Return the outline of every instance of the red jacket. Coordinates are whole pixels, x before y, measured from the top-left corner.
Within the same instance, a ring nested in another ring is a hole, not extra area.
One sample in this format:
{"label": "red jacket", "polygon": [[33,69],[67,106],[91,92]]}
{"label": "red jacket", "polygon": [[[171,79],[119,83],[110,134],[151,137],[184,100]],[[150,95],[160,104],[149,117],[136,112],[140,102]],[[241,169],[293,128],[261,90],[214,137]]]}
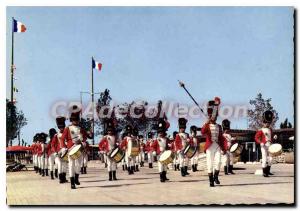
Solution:
{"label": "red jacket", "polygon": [[[112,150],[110,147],[109,143],[107,139],[107,136],[105,136],[100,140],[99,145],[99,151],[103,151],[107,153]],[[117,145],[117,141],[115,136],[115,141],[114,145],[116,146]]]}
{"label": "red jacket", "polygon": [[32,155],[36,155],[36,143],[34,143],[31,145]]}
{"label": "red jacket", "polygon": [[[263,143],[264,145],[267,141],[266,142],[266,137],[262,130],[263,129],[261,129],[257,131],[255,136],[255,140],[257,144]],[[273,135],[272,129],[270,129],[270,139],[271,143],[273,141],[272,136],[273,138],[272,134]]]}
{"label": "red jacket", "polygon": [[[149,152],[153,152],[154,151],[153,144],[154,140],[152,138],[152,141],[149,139],[148,139],[146,143],[145,150],[145,151]],[[150,143],[152,142],[152,144]]]}
{"label": "red jacket", "polygon": [[[185,150],[183,149],[182,140],[179,134],[176,134],[175,141],[175,149],[176,151],[181,150]],[[192,144],[192,142],[187,133],[187,143]]]}
{"label": "red jacket", "polygon": [[[205,123],[202,128],[201,131],[202,134],[206,136],[206,140],[205,147],[204,151],[206,152],[207,149],[211,146],[212,142],[211,137],[211,133],[209,123]],[[222,128],[221,126],[217,124],[219,128],[218,141],[218,145],[220,146],[221,150],[225,152],[227,149],[226,139],[223,137]]]}
{"label": "red jacket", "polygon": [[37,143],[36,146],[36,152],[38,156],[41,156],[43,152],[42,153],[42,148],[41,143]]}
{"label": "red jacket", "polygon": [[49,144],[50,146],[50,153],[52,154],[56,152],[57,154],[60,150],[60,145],[57,134],[56,133],[52,139]]}
{"label": "red jacket", "polygon": [[[61,147],[62,145],[64,149],[66,146],[69,150],[74,144],[69,127],[73,125],[71,125],[65,128],[61,137],[60,141]],[[80,128],[80,133],[82,136],[82,142],[86,142],[88,135],[84,129],[82,128]]]}
{"label": "red jacket", "polygon": [[[155,141],[154,139],[153,146],[154,152],[155,150],[158,156],[160,153],[161,153],[159,144],[157,138]],[[170,146],[170,141],[166,136],[166,146],[165,150],[169,150],[170,149],[169,144]]]}

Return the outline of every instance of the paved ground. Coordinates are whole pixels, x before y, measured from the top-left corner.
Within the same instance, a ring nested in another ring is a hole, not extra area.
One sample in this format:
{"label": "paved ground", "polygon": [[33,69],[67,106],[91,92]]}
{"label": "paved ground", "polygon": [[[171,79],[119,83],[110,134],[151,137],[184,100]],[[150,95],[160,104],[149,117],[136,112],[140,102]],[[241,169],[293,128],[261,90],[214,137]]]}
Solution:
{"label": "paved ground", "polygon": [[160,183],[156,168],[150,170],[147,166],[142,168],[141,171],[129,176],[119,168],[117,173],[118,181],[107,181],[108,176],[103,164],[97,163],[91,163],[88,170],[88,174],[80,176],[81,185],[75,190],[70,190],[70,183],[64,184],[58,184],[58,180],[52,180],[48,177],[43,178],[32,171],[23,172],[7,173],[7,204],[10,205],[146,205],[160,205],[191,204],[195,205],[208,204],[237,204],[294,203],[294,165],[288,164],[274,164],[271,171],[276,174],[269,178],[254,175],[255,170],[261,167],[257,164],[250,164],[234,165],[239,170],[235,170],[236,175],[224,176],[222,172],[220,177],[221,185],[210,189],[206,172],[200,171],[194,173],[190,171],[191,175],[186,177],[181,177],[178,171],[169,170],[168,174],[169,182],[164,183]]}

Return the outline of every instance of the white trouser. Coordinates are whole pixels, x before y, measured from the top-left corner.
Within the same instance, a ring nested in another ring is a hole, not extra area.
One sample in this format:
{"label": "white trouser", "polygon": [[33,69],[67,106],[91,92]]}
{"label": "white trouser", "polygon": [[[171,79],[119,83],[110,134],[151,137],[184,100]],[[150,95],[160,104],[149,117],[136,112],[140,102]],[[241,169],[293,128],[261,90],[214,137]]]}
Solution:
{"label": "white trouser", "polygon": [[261,146],[262,162],[262,168],[264,168],[268,166],[271,166],[272,161],[272,157],[269,154],[269,150],[268,152],[269,146],[264,145],[262,146]]}
{"label": "white trouser", "polygon": [[104,163],[107,163],[107,156],[104,152],[103,156],[104,160]]}
{"label": "white trouser", "polygon": [[46,169],[46,164],[47,164],[46,160],[47,160],[44,155],[40,156],[39,157],[39,165],[41,169]]}
{"label": "white trouser", "polygon": [[[162,171],[167,171],[167,165],[163,164],[162,163],[158,161],[158,169],[159,173],[164,172]],[[159,154],[157,159],[159,160],[160,156]]]}
{"label": "white trouser", "polygon": [[222,156],[222,165],[225,166],[233,165],[234,157],[233,153],[231,153],[228,151],[223,155]]}
{"label": "white trouser", "polygon": [[153,152],[151,151],[149,152],[148,153],[148,163],[153,163]]}
{"label": "white trouser", "polygon": [[55,162],[57,166],[58,170],[58,174],[62,173],[66,173],[67,169],[67,162],[63,161],[61,158],[57,156],[55,159]]}
{"label": "white trouser", "polygon": [[57,153],[53,153],[49,156],[48,160],[49,166],[49,170],[52,171],[54,170],[55,166],[55,160],[57,156]]}
{"label": "white trouser", "polygon": [[82,157],[83,161],[82,159],[82,167],[87,167],[88,159],[88,154],[86,153],[84,153]]}
{"label": "white trouser", "polygon": [[108,172],[112,171],[116,171],[117,164],[116,163],[116,162],[108,158],[107,161],[107,168]]}
{"label": "white trouser", "polygon": [[127,157],[127,166],[130,167],[134,167],[136,162],[136,157],[134,156],[131,156]]}
{"label": "white trouser", "polygon": [[81,156],[75,160],[73,159],[68,155],[69,167],[69,177],[73,177],[76,175],[74,174],[79,174],[81,169],[82,163],[82,156]]}
{"label": "white trouser", "polygon": [[33,156],[32,154],[33,166],[37,166],[37,158],[36,160],[37,156],[35,154]]}
{"label": "white trouser", "polygon": [[145,154],[142,150],[139,154],[138,158],[138,162],[144,162],[145,158]]}
{"label": "white trouser", "polygon": [[207,168],[207,172],[212,174],[214,169],[219,171],[220,170],[221,160],[221,150],[219,146],[216,142],[213,142],[210,147],[206,150]]}
{"label": "white trouser", "polygon": [[179,161],[180,167],[183,167],[188,166],[189,159],[186,157],[180,152],[178,152]]}
{"label": "white trouser", "polygon": [[191,164],[194,165],[198,164],[198,158],[199,154],[197,151],[195,154],[191,159]]}
{"label": "white trouser", "polygon": [[179,164],[178,154],[176,153],[175,152],[175,156],[173,160],[173,164],[175,165]]}

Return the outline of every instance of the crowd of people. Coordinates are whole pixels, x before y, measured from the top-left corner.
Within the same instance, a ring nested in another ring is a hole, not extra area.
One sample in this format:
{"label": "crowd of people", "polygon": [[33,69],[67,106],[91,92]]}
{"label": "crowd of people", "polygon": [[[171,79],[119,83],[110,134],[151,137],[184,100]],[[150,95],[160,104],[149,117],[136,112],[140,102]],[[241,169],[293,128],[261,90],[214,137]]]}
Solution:
{"label": "crowd of people", "polygon": [[[224,168],[224,175],[234,174],[233,167],[235,152],[231,150],[233,145],[238,143],[235,137],[232,137],[230,133],[230,121],[226,119],[223,120],[221,125],[217,123],[218,109],[220,102],[220,98],[216,98],[208,102],[207,109],[207,122],[200,128],[194,125],[190,127],[189,134],[186,130],[188,120],[184,118],[178,118],[178,132],[174,130],[172,138],[167,138],[167,131],[170,126],[169,122],[164,118],[159,119],[155,132],[149,131],[146,137],[139,133],[138,128],[131,125],[125,127],[121,137],[117,136],[115,123],[109,118],[105,123],[105,135],[100,139],[99,146],[99,153],[103,154],[105,163],[108,173],[108,180],[111,181],[117,180],[117,166],[122,166],[122,171],[127,171],[129,175],[133,175],[139,171],[139,167],[143,167],[147,160],[148,168],[152,168],[156,158],[161,183],[169,180],[167,177],[168,165],[173,165],[174,171],[180,171],[180,176],[185,177],[189,175],[189,163],[193,172],[198,171],[199,154],[206,153],[206,164],[209,182],[209,186],[212,187],[216,184],[220,184],[219,175],[220,169],[223,164]],[[57,116],[56,121],[58,132],[53,128],[49,129],[49,134],[43,133],[39,133],[34,136],[32,145],[34,170],[43,177],[48,175],[52,179],[59,178],[59,183],[67,183],[67,172],[70,180],[71,189],[76,189],[76,185],[80,185],[79,174],[87,174],[87,169],[89,146],[87,139],[93,138],[93,131],[87,131],[79,126],[80,118],[80,112],[75,106],[69,117],[70,123],[67,127],[65,117]],[[256,132],[255,140],[261,147],[263,176],[266,177],[273,174],[270,171],[272,158],[269,154],[268,148],[272,144],[273,138],[272,131],[270,127],[273,120],[273,113],[267,110],[262,117],[264,123],[261,129]],[[201,142],[199,134],[205,137],[205,141]]]}

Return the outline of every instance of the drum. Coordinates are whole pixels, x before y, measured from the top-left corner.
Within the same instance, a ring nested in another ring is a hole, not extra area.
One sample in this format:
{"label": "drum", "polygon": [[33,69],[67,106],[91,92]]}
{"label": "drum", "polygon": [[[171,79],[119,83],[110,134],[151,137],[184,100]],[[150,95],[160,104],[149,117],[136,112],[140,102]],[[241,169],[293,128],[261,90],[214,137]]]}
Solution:
{"label": "drum", "polygon": [[83,148],[81,144],[77,145],[70,150],[69,155],[73,160],[75,160],[79,158],[81,156]]}
{"label": "drum", "polygon": [[113,149],[109,156],[109,158],[117,163],[118,163],[124,158],[125,154],[125,152],[121,149],[117,147]]}
{"label": "drum", "polygon": [[160,163],[167,165],[170,163],[172,163],[175,157],[175,155],[171,150],[167,150],[163,152],[160,157],[159,160]]}
{"label": "drum", "polygon": [[230,153],[232,153],[236,156],[238,156],[242,153],[243,147],[241,144],[236,143],[234,144],[230,147]]}
{"label": "drum", "polygon": [[185,155],[189,158],[192,158],[195,154],[197,150],[197,148],[191,145],[187,145],[184,150],[183,153]]}
{"label": "drum", "polygon": [[201,142],[199,145],[199,153],[204,153],[205,149],[205,142]]}
{"label": "drum", "polygon": [[281,155],[282,151],[282,145],[277,143],[275,144],[271,144],[271,145],[268,150],[271,156],[275,156],[273,157]]}
{"label": "drum", "polygon": [[65,151],[65,152],[60,155],[60,157],[63,161],[68,162],[68,150]]}
{"label": "drum", "polygon": [[139,154],[139,145],[137,140],[134,140],[132,139],[128,141],[128,155],[132,157],[138,156]]}

